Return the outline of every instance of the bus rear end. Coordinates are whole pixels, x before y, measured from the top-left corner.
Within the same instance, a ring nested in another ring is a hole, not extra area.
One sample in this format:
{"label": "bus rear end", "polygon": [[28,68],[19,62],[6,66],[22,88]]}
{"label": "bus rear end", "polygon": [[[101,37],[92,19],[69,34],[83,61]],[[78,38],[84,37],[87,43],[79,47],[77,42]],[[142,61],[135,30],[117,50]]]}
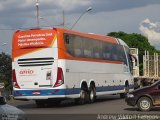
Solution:
{"label": "bus rear end", "polygon": [[14,95],[15,99],[25,100],[34,99],[47,99],[51,98],[64,97],[65,94],[62,88],[64,83],[63,77],[63,73],[62,68],[58,67],[58,59],[57,34],[56,29],[44,30],[46,29],[34,29],[36,30],[31,30],[19,31],[15,32],[14,37],[13,35],[12,54],[12,64],[13,62],[12,69],[12,74]]}

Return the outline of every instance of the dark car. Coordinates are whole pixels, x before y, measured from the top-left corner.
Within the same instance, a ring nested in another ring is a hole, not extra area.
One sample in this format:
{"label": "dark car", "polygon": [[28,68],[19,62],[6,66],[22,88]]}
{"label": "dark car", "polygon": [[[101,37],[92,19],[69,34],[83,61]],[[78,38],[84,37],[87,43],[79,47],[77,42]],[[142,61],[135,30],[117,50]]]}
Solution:
{"label": "dark car", "polygon": [[132,106],[136,106],[136,104],[138,108],[142,111],[148,111],[154,106],[160,106],[160,80],[154,83],[150,86],[145,87],[141,88],[138,89],[131,92],[126,95],[125,101],[126,101],[128,105]]}
{"label": "dark car", "polygon": [[24,112],[21,110],[13,106],[9,105],[6,103],[6,99],[4,97],[0,96],[0,120],[26,120],[27,118]]}

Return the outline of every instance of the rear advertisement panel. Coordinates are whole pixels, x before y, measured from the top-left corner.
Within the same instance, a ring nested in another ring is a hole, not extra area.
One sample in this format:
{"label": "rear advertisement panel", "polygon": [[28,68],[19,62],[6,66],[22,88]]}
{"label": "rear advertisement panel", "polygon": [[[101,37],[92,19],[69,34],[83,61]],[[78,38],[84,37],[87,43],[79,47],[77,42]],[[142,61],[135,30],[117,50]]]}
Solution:
{"label": "rear advertisement panel", "polygon": [[23,55],[27,55],[26,54],[35,52],[41,50],[45,48],[52,48],[53,46],[57,47],[54,44],[54,43],[56,40],[57,39],[56,30],[51,30],[53,29],[48,30],[49,29],[45,30],[33,30],[19,31],[15,32],[13,39],[12,48],[13,49],[12,56],[13,59],[17,57],[19,57]]}
{"label": "rear advertisement panel", "polygon": [[54,39],[56,32],[53,30],[27,30],[29,31],[24,31],[16,32],[13,39],[14,39],[13,42],[13,49],[23,49],[28,48],[47,47],[51,47],[53,45]]}

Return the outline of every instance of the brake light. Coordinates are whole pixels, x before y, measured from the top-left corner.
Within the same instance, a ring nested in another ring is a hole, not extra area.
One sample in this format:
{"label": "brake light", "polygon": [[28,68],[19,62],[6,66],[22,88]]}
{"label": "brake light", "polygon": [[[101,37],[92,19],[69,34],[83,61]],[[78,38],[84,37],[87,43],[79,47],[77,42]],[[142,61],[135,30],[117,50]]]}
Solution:
{"label": "brake light", "polygon": [[16,74],[15,70],[16,69],[12,70],[12,74],[13,86],[16,88],[20,88],[17,82]]}
{"label": "brake light", "polygon": [[57,79],[55,85],[54,83],[54,87],[57,87],[62,85],[63,83],[64,85],[64,79],[63,72],[62,68],[60,68],[58,67],[57,75]]}

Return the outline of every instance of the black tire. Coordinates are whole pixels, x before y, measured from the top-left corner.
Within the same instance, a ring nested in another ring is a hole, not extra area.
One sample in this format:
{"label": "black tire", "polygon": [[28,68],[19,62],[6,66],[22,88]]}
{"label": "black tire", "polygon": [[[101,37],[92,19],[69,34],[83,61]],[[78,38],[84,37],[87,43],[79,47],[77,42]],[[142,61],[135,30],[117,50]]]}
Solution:
{"label": "black tire", "polygon": [[94,86],[92,85],[91,84],[89,91],[89,102],[92,103],[96,101],[96,90]]}
{"label": "black tire", "polygon": [[45,102],[41,100],[35,100],[35,102],[38,108],[42,108],[45,107]]}
{"label": "black tire", "polygon": [[121,99],[125,98],[126,94],[127,93],[120,93],[120,97]]}
{"label": "black tire", "polygon": [[147,97],[142,97],[138,100],[137,105],[138,109],[142,111],[148,111],[152,108],[153,104],[151,99]]}
{"label": "black tire", "polygon": [[80,98],[75,99],[75,103],[78,104],[82,105],[86,103],[87,99],[87,92],[85,90],[81,89],[80,96]]}

